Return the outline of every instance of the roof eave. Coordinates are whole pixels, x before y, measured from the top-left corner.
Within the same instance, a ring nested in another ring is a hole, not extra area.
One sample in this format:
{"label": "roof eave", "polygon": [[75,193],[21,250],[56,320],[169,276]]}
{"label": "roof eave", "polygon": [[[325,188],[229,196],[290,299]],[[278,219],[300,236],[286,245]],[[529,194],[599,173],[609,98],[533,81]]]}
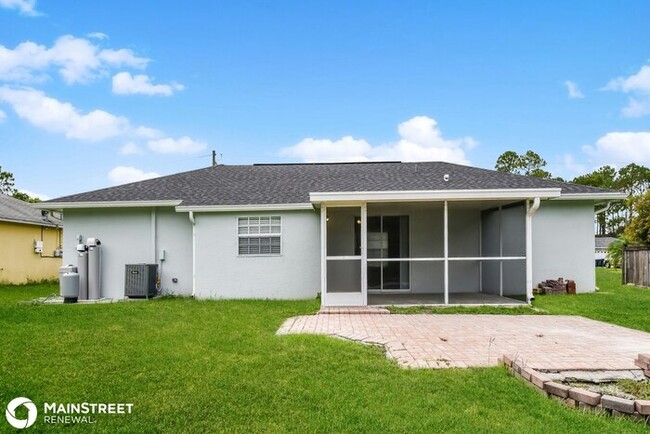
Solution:
{"label": "roof eave", "polygon": [[178,206],[175,208],[177,212],[233,212],[256,211],[280,211],[303,210],[313,210],[313,205],[310,203],[294,203],[284,204],[281,203],[277,204],[257,204],[235,205],[188,205]]}
{"label": "roof eave", "polygon": [[145,200],[143,201],[91,201],[69,202],[44,202],[32,204],[33,207],[40,209],[50,209],[54,210],[71,209],[106,208],[131,208],[154,207],[174,207],[182,203],[182,200],[150,200],[152,201]]}
{"label": "roof eave", "polygon": [[310,192],[310,199],[311,203],[346,202],[400,202],[433,201],[488,200],[519,200],[533,198],[548,199],[560,197],[561,193],[561,188],[538,188],[534,189],[477,189],[455,190],[387,191],[340,192]]}
{"label": "roof eave", "polygon": [[32,221],[16,219],[4,218],[0,218],[0,222],[12,223],[19,224],[25,224],[35,226],[54,227],[54,228],[58,227],[62,227],[63,223],[57,224],[59,223],[49,222],[44,221],[42,222]]}

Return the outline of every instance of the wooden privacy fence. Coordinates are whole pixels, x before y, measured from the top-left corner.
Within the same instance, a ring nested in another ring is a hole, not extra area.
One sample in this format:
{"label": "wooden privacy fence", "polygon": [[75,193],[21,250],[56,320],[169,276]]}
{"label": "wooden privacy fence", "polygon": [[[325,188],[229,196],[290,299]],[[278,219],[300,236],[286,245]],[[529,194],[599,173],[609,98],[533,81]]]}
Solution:
{"label": "wooden privacy fence", "polygon": [[623,257],[623,264],[622,268],[623,280],[623,284],[627,284],[629,283],[642,286],[650,286],[650,247],[631,247],[629,246],[624,248]]}

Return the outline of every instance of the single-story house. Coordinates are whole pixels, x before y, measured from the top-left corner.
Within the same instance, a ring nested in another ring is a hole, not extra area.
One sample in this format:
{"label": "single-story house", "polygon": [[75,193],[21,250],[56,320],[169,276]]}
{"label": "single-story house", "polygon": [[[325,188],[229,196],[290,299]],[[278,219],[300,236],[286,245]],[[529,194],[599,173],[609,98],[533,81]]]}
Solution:
{"label": "single-story house", "polygon": [[221,165],[64,197],[39,204],[49,209],[65,210],[64,263],[75,263],[75,244],[83,237],[96,237],[102,241],[102,297],[124,297],[124,266],[130,263],[158,263],[163,293],[189,295],[199,298],[250,298],[295,299],[313,298],[320,294],[323,306],[411,303],[461,303],[467,299],[499,302],[505,297],[531,301],[534,283],[559,276],[575,280],[579,292],[594,291],[594,211],[609,201],[626,198],[619,192],[441,162],[370,162],[362,163],[334,163]]}
{"label": "single-story house", "polygon": [[618,239],[614,237],[604,236],[595,236],[595,260],[596,266],[604,266],[606,261],[609,245]]}
{"label": "single-story house", "polygon": [[47,213],[33,207],[28,203],[0,193],[0,283],[7,284],[22,284],[32,281],[36,281],[56,279],[61,265],[62,227],[63,221],[53,213]]}

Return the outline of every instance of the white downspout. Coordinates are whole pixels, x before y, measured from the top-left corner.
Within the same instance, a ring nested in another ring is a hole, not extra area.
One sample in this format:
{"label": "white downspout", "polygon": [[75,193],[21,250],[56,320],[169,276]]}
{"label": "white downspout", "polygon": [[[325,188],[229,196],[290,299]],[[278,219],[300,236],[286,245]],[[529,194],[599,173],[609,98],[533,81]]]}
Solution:
{"label": "white downspout", "polygon": [[189,219],[192,225],[192,298],[195,298],[196,288],[196,231],[194,213],[193,211],[189,211]]}
{"label": "white downspout", "polygon": [[[158,265],[158,257],[157,250],[158,246],[157,239],[157,217],[156,208],[151,208],[151,245],[152,263]],[[157,290],[162,294],[162,261],[158,268],[157,284],[158,286]]]}
{"label": "white downspout", "polygon": [[540,207],[540,197],[534,198],[532,206],[531,206],[529,201],[527,201],[526,224],[526,296],[529,304],[534,299],[533,294],[533,275],[532,252],[532,218],[535,213]]}
{"label": "white downspout", "polygon": [[598,215],[609,210],[610,207],[612,203],[611,201],[609,202],[607,202],[606,206],[603,208],[599,210],[595,211],[595,215]]}
{"label": "white downspout", "polygon": [[327,281],[327,207],[325,203],[321,203],[320,218],[320,243],[321,253],[320,257],[321,261],[321,306],[325,307],[328,306]]}

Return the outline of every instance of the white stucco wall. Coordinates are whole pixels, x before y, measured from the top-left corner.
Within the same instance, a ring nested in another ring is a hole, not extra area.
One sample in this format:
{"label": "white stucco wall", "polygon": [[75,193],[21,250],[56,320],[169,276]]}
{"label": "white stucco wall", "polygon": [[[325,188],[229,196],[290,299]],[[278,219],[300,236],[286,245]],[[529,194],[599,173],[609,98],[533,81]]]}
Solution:
{"label": "white stucco wall", "polygon": [[[64,252],[63,263],[77,265],[77,235],[82,235],[84,243],[88,237],[99,238],[102,243],[102,297],[117,298],[124,298],[124,270],[126,264],[137,263],[156,263],[162,247],[166,250],[166,257],[162,269],[162,283],[163,293],[191,294],[191,228],[186,214],[163,209],[156,209],[156,220],[157,248],[154,248],[154,238],[152,232],[152,211],[149,207],[137,209],[98,209],[92,210],[70,209],[65,211]],[[171,282],[173,276],[179,280],[178,285]]]}
{"label": "white stucco wall", "polygon": [[[195,213],[196,225],[196,298],[238,298],[299,299],[314,298],[320,290],[320,259],[319,212],[310,210],[296,211],[253,213]],[[238,256],[237,218],[246,215],[256,216],[263,215],[280,215],[282,219],[282,254],[275,256]]]}
{"label": "white stucco wall", "polygon": [[[164,294],[185,295],[191,295],[192,291],[192,227],[187,213],[178,213],[172,210],[157,210],[157,257],[161,272],[161,286]],[[161,261],[161,252],[165,250],[165,260]]]}
{"label": "white stucco wall", "polygon": [[595,279],[594,256],[595,243],[594,232],[594,207],[592,202],[586,201],[542,201],[540,208],[533,217],[532,227],[533,233],[533,286],[545,279],[555,279],[559,277],[575,280],[578,292],[590,292],[595,290]]}
{"label": "white stucco wall", "polygon": [[[319,212],[310,210],[263,213],[196,213],[196,296],[200,298],[268,298],[301,299],[315,297],[320,290],[320,259]],[[99,238],[102,242],[102,297],[122,298],[124,293],[124,265],[131,263],[161,263],[161,252],[165,249],[165,259],[162,263],[162,293],[190,295],[192,291],[192,229],[187,213],[178,213],[171,209],[156,209],[155,232],[152,232],[152,210],[148,208],[133,209],[65,210],[64,264],[76,264],[77,236]],[[586,292],[595,290],[594,264],[593,207],[592,202],[544,201],[533,218],[533,283],[550,278],[564,277],[576,280],[578,292]],[[411,257],[442,257],[442,210],[439,204],[386,204],[369,206],[369,215],[409,215]],[[237,217],[244,215],[282,215],[282,254],[277,256],[238,256]],[[478,256],[479,210],[452,206],[450,210],[450,256]],[[421,263],[413,262],[410,271],[411,291],[416,292],[443,292],[442,263]],[[478,266],[476,262],[451,262],[450,267],[450,291],[469,292],[479,290]],[[512,208],[504,212],[504,255],[522,255],[522,209]],[[525,275],[518,263],[516,269],[504,268],[504,293],[520,293],[519,283]],[[484,222],[482,233],[483,255],[495,255],[494,221]],[[354,247],[354,218],[346,218],[346,225],[350,226],[339,254],[352,254]],[[495,280],[491,267],[483,265],[483,289]]]}

